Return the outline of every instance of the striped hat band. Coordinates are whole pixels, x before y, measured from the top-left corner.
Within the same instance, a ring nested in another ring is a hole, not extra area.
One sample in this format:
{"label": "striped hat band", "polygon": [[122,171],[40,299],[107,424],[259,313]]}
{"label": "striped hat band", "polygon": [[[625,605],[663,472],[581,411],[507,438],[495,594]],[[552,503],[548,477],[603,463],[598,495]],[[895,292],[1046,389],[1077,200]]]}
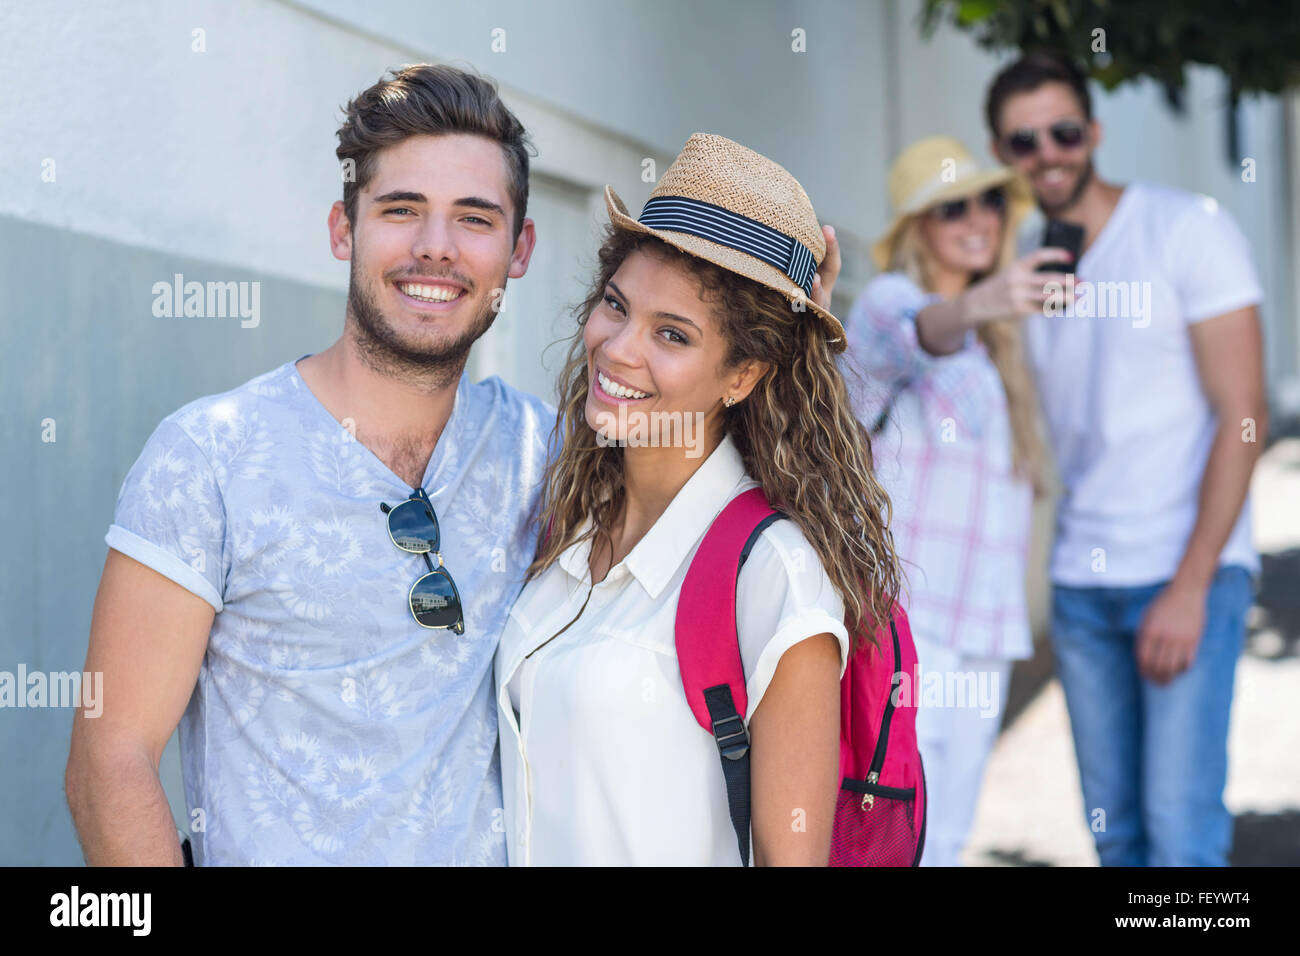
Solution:
{"label": "striped hat band", "polygon": [[728,209],[700,200],[678,196],[659,196],[647,200],[637,221],[646,227],[689,234],[733,249],[752,256],[783,272],[807,295],[811,296],[816,264],[812,251],[800,241],[771,227]]}

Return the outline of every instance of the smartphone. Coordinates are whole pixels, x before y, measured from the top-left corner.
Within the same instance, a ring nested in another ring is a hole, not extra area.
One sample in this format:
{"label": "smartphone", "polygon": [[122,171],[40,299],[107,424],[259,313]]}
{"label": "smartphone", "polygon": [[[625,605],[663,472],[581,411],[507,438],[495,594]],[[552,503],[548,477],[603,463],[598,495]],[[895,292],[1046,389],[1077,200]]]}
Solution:
{"label": "smartphone", "polygon": [[1040,265],[1037,271],[1052,271],[1072,274],[1076,269],[1083,242],[1084,230],[1082,226],[1059,220],[1047,220],[1042,243],[1044,247],[1062,248],[1070,252],[1074,258],[1068,262],[1050,262]]}

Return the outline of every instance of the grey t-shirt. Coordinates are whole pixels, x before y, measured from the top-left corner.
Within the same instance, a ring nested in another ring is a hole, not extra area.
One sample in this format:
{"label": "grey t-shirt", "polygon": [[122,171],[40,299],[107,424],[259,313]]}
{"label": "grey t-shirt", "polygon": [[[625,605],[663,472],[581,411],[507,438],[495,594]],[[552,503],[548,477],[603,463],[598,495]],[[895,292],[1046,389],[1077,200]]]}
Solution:
{"label": "grey t-shirt", "polygon": [[182,765],[196,864],[411,864],[505,864],[492,666],[498,639],[534,549],[533,514],[555,413],[545,402],[491,379],[473,385],[462,375],[453,412],[426,469],[423,484],[440,522],[443,558],[464,602],[465,634],[420,628],[408,609],[408,589],[426,570],[424,559],[394,546],[380,502],[396,506],[413,491],[328,413],[290,362],[229,392],[194,401],[162,420],[124,481],[106,543],[207,600],[217,611],[195,690],[180,724]]}

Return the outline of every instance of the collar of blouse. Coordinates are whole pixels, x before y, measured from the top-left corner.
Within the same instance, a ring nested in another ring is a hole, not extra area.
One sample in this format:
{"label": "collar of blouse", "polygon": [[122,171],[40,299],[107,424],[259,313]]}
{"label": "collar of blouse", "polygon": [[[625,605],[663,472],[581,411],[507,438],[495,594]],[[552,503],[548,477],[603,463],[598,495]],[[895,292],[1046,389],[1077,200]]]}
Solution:
{"label": "collar of blouse", "polygon": [[[738,491],[737,486],[746,476],[741,457],[729,435],[724,437],[720,444],[691,477],[673,499],[664,513],[627,556],[622,563],[653,599],[658,599],[715,518]],[[589,558],[591,542],[587,540],[573,545],[560,555],[556,563],[571,577],[584,584],[589,582]]]}

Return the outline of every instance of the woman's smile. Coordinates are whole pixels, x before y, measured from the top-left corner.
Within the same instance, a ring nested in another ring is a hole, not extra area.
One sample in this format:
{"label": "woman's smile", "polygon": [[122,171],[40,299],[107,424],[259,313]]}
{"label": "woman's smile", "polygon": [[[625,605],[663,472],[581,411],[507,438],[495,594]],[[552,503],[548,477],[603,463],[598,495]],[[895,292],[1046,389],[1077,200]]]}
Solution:
{"label": "woman's smile", "polygon": [[612,404],[631,404],[654,397],[652,393],[634,388],[626,382],[607,373],[598,366],[593,365],[594,371],[593,377],[594,387],[593,392],[599,400]]}

